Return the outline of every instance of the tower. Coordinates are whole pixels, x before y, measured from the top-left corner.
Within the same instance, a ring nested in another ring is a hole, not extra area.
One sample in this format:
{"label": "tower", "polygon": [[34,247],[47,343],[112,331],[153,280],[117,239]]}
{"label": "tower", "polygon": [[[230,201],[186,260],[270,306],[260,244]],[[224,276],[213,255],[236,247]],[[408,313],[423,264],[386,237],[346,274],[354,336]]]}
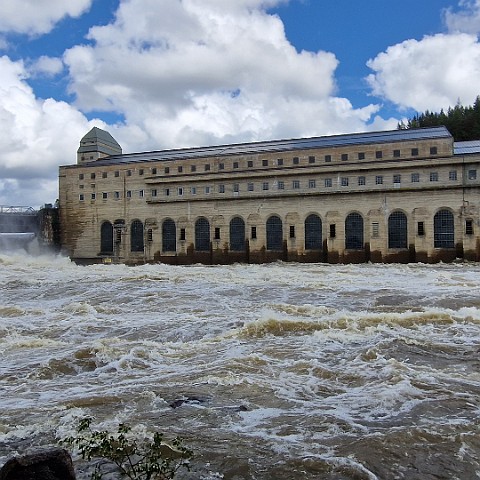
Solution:
{"label": "tower", "polygon": [[93,127],[80,141],[80,146],[77,151],[77,163],[79,165],[97,160],[104,157],[112,155],[122,155],[122,148],[111,135],[111,134],[97,127]]}

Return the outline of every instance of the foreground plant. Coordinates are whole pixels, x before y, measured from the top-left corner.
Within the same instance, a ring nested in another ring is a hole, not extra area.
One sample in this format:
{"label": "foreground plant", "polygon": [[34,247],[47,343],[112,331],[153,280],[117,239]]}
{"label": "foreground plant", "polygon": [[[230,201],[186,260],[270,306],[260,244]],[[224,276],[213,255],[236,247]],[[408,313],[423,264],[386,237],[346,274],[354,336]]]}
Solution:
{"label": "foreground plant", "polygon": [[95,463],[95,469],[91,476],[91,480],[99,480],[103,478],[105,467],[113,464],[124,477],[134,480],[162,480],[173,479],[177,471],[181,468],[189,468],[189,461],[193,456],[193,452],[185,447],[180,439],[176,438],[170,443],[164,442],[162,434],[154,433],[153,438],[138,440],[131,435],[131,427],[125,424],[120,424],[116,432],[112,433],[106,430],[99,431],[91,428],[92,418],[88,417],[80,420],[77,429],[77,436],[63,439],[61,443],[78,450],[84,460],[99,459]]}

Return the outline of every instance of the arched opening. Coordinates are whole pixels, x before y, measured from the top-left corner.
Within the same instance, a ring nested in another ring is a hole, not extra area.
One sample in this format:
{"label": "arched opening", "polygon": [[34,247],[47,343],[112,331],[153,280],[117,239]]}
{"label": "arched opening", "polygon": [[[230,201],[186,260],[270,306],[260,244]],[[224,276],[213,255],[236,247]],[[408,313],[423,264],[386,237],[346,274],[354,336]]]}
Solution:
{"label": "arched opening", "polygon": [[204,217],[200,217],[195,223],[195,251],[210,251],[210,228],[209,221]]}
{"label": "arched opening", "polygon": [[176,252],[176,227],[175,222],[171,219],[166,219],[162,225],[162,252]]}
{"label": "arched opening", "polygon": [[448,210],[444,209],[437,212],[434,217],[434,248],[454,248],[454,217],[452,213]]}
{"label": "arched opening", "polygon": [[114,243],[113,226],[111,222],[106,221],[101,224],[101,254],[112,254],[114,249]]}
{"label": "arched opening", "polygon": [[322,250],[322,222],[319,216],[315,214],[310,214],[305,220],[305,250]]}
{"label": "arched opening", "polygon": [[267,220],[266,225],[266,234],[267,244],[266,246],[267,250],[282,250],[283,246],[283,235],[282,220],[278,216],[274,215]]}
{"label": "arched opening", "polygon": [[245,224],[244,220],[240,217],[234,217],[230,222],[230,250],[235,251],[245,251]]}
{"label": "arched opening", "polygon": [[364,248],[364,226],[363,217],[358,213],[355,212],[350,214],[346,217],[345,224],[345,249],[360,250]]}
{"label": "arched opening", "polygon": [[388,219],[388,248],[395,249],[403,249],[407,248],[407,218],[405,214],[400,211],[396,211],[391,214]]}
{"label": "arched opening", "polygon": [[144,230],[143,223],[139,220],[134,220],[131,224],[130,234],[131,240],[131,252],[144,252]]}

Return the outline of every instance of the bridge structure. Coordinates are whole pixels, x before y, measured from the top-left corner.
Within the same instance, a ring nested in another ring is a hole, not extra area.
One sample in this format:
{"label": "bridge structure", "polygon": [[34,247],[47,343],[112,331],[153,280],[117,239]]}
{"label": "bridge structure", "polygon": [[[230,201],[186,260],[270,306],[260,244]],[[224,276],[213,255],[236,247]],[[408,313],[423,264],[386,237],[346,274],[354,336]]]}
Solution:
{"label": "bridge structure", "polygon": [[21,248],[25,248],[39,235],[40,225],[39,212],[31,207],[27,206],[10,206],[0,205],[0,250],[7,250]]}

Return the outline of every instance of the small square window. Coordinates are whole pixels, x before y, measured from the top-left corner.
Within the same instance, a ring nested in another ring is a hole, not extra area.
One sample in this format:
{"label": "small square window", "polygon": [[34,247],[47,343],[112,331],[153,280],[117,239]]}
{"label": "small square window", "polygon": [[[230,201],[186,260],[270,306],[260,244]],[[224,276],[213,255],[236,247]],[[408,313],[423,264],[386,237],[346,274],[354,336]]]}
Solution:
{"label": "small square window", "polygon": [[420,174],[418,173],[412,173],[411,176],[411,182],[414,183],[418,183],[420,180]]}
{"label": "small square window", "polygon": [[79,174],[79,180],[84,180],[84,174],[82,173],[83,174]]}
{"label": "small square window", "polygon": [[315,188],[316,186],[316,180],[314,179],[310,179],[308,182],[308,187],[311,188]]}
{"label": "small square window", "polygon": [[326,187],[332,187],[332,179],[330,178],[326,178],[324,181],[325,188]]}
{"label": "small square window", "polygon": [[348,177],[341,177],[341,186],[347,186],[349,185],[349,181]]}
{"label": "small square window", "polygon": [[223,194],[224,192],[225,194],[225,186],[224,184],[220,184],[218,187],[218,192]]}
{"label": "small square window", "polygon": [[144,190],[139,190],[139,198],[143,198],[144,196]]}
{"label": "small square window", "polygon": [[192,172],[196,172],[196,165],[191,165],[190,167],[190,171]]}
{"label": "small square window", "polygon": [[120,193],[119,191],[115,191],[114,194],[114,198],[116,199],[120,199]]}
{"label": "small square window", "polygon": [[277,186],[278,190],[284,190],[284,181],[278,181]]}
{"label": "small square window", "polygon": [[233,191],[234,193],[238,193],[239,191],[239,184],[237,183],[236,182],[233,186]]}
{"label": "small square window", "polygon": [[247,166],[250,168],[254,167],[253,166],[253,160],[252,162],[251,160],[247,162]]}
{"label": "small square window", "polygon": [[224,170],[225,166],[224,163],[219,163],[219,170]]}
{"label": "small square window", "polygon": [[383,176],[379,176],[381,175],[375,177],[375,181],[376,185],[383,184]]}
{"label": "small square window", "polygon": [[269,183],[267,182],[263,182],[262,187],[263,190],[269,190]]}
{"label": "small square window", "polygon": [[436,146],[432,147],[430,147],[430,154],[432,155],[436,155],[438,154],[438,150]]}
{"label": "small square window", "polygon": [[308,159],[309,163],[311,164],[315,163],[316,159],[315,160],[315,156],[309,156]]}
{"label": "small square window", "polygon": [[239,162],[233,162],[233,167],[234,169],[238,169],[239,167]]}
{"label": "small square window", "polygon": [[300,181],[298,180],[293,180],[292,185],[293,189],[300,189]]}
{"label": "small square window", "polygon": [[143,176],[144,174],[144,169],[139,169],[139,176]]}
{"label": "small square window", "polygon": [[347,153],[343,153],[341,156],[341,160],[343,161],[347,161],[348,159],[348,155]]}
{"label": "small square window", "polygon": [[107,176],[107,172],[102,172],[102,177],[103,179],[107,178],[108,174]]}
{"label": "small square window", "polygon": [[400,174],[397,174],[393,175],[393,183],[396,184],[402,183],[401,182],[401,176]]}
{"label": "small square window", "polygon": [[165,196],[170,196],[170,189],[168,188],[166,188],[164,192],[165,192]]}
{"label": "small square window", "polygon": [[325,158],[324,158],[327,163],[332,161],[332,156],[330,155],[325,155]]}
{"label": "small square window", "polygon": [[299,157],[293,157],[292,162],[294,165],[298,165],[299,163]]}
{"label": "small square window", "polygon": [[151,169],[151,173],[154,175],[158,174],[157,173],[157,169],[158,168],[154,167]]}
{"label": "small square window", "polygon": [[204,171],[210,171],[210,164],[205,164],[204,167]]}
{"label": "small square window", "polygon": [[439,178],[438,176],[438,172],[430,172],[430,182],[437,182]]}
{"label": "small square window", "polygon": [[115,177],[119,177],[120,176],[120,172],[119,171],[115,171],[114,174]]}
{"label": "small square window", "polygon": [[205,186],[205,194],[210,194],[211,192],[211,187],[209,186]]}
{"label": "small square window", "polygon": [[382,159],[383,157],[383,152],[381,151],[376,151],[375,154],[376,159]]}
{"label": "small square window", "polygon": [[262,160],[262,166],[268,166],[268,161],[269,160],[266,159]]}
{"label": "small square window", "polygon": [[152,197],[156,197],[157,195],[157,189],[152,189],[151,191],[151,195]]}
{"label": "small square window", "polygon": [[79,194],[79,199],[80,201],[84,201],[84,194]]}
{"label": "small square window", "polygon": [[449,171],[449,180],[454,181],[458,180],[457,179],[457,171]]}
{"label": "small square window", "polygon": [[183,166],[178,166],[177,171],[179,172],[177,173],[182,173],[183,171]]}
{"label": "small square window", "polygon": [[277,158],[277,164],[278,166],[282,166],[284,162],[283,163],[283,158],[279,158],[278,160]]}
{"label": "small square window", "polygon": [[132,171],[131,170],[127,170],[127,176],[132,176]]}
{"label": "small square window", "polygon": [[91,173],[91,179],[95,179],[96,177],[95,173]]}
{"label": "small square window", "polygon": [[248,191],[254,191],[254,183],[248,183],[247,187]]}
{"label": "small square window", "polygon": [[196,195],[197,191],[196,187],[191,187],[191,188],[190,190],[192,195]]}
{"label": "small square window", "polygon": [[411,151],[411,155],[413,156],[417,156],[419,155],[419,151],[418,148],[412,148]]}
{"label": "small square window", "polygon": [[477,176],[477,170],[475,169],[470,169],[472,170],[468,170],[468,179],[471,180],[476,180]]}
{"label": "small square window", "polygon": [[178,196],[183,196],[184,192],[184,188],[182,187],[178,187],[177,194],[178,192]]}
{"label": "small square window", "polygon": [[165,174],[169,174],[170,172],[170,167],[165,167],[164,172]]}
{"label": "small square window", "polygon": [[366,177],[364,176],[359,176],[358,179],[358,185],[361,185],[362,186],[366,184]]}
{"label": "small square window", "polygon": [[364,160],[365,158],[365,153],[363,152],[359,152],[358,155],[358,159],[360,160]]}
{"label": "small square window", "polygon": [[105,199],[109,198],[108,197],[108,192],[103,192],[102,194],[102,198]]}
{"label": "small square window", "polygon": [[401,151],[399,149],[395,149],[394,151],[393,149],[393,157],[398,158],[401,156]]}
{"label": "small square window", "polygon": [[127,192],[126,190],[126,198],[130,198],[132,197],[132,193],[129,189]]}

